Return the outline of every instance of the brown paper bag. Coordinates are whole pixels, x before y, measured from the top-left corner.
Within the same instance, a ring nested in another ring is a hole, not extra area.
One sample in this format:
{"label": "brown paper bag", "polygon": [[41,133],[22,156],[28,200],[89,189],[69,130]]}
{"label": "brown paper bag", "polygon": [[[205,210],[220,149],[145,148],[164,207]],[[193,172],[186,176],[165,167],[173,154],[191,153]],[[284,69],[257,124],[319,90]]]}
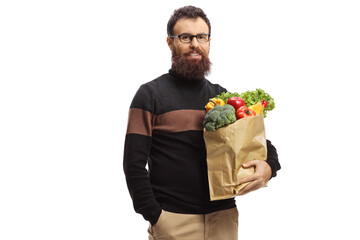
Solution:
{"label": "brown paper bag", "polygon": [[253,160],[267,160],[267,155],[265,131],[263,115],[261,114],[256,116],[246,117],[224,127],[220,128],[214,132],[209,132],[204,129],[204,137],[207,153],[207,162],[210,197],[211,201],[216,200],[231,198],[237,195],[240,190],[245,187],[248,183],[243,184],[238,186],[237,183],[241,178],[248,176],[254,173],[254,168],[242,168],[243,163]]}

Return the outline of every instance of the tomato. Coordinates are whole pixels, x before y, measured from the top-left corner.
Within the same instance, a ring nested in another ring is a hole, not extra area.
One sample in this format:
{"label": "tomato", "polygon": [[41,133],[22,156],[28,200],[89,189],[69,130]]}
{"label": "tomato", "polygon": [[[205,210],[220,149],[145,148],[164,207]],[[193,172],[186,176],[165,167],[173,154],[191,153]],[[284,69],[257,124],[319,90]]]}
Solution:
{"label": "tomato", "polygon": [[239,108],[236,112],[236,116],[237,120],[248,116],[255,116],[256,114],[255,112],[249,109],[247,108],[249,107],[243,106]]}
{"label": "tomato", "polygon": [[235,109],[236,110],[243,106],[245,106],[245,104],[244,100],[240,97],[232,97],[227,100],[227,104],[228,104],[232,105]]}

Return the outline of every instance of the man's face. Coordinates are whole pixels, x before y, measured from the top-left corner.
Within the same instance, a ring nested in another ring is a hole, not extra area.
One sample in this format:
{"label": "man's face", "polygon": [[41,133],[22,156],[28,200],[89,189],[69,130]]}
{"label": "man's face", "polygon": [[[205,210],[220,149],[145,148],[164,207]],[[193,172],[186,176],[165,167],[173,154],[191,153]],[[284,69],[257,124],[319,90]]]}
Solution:
{"label": "man's face", "polygon": [[[175,51],[176,56],[186,56],[190,60],[201,60],[202,56],[200,55],[196,55],[197,51],[201,51],[200,53],[206,56],[209,54],[210,41],[203,43],[199,43],[196,38],[193,38],[191,43],[183,43],[177,38],[172,39],[168,36],[167,42],[171,50]],[[173,29],[174,35],[179,35],[184,33],[188,33],[194,35],[202,33],[209,34],[209,28],[205,21],[199,17],[195,19],[191,18],[182,18],[177,21]]]}
{"label": "man's face", "polygon": [[[211,63],[208,57],[210,44],[210,38],[208,42],[198,42],[195,36],[190,43],[185,43],[181,42],[179,38],[174,38],[168,37],[167,42],[169,47],[172,52],[172,69],[179,74],[188,79],[202,79],[206,74],[210,72],[210,67]],[[199,17],[195,19],[191,18],[182,18],[177,21],[173,29],[174,35],[187,34],[195,35],[200,34],[208,34],[209,30],[208,26],[204,20]]]}

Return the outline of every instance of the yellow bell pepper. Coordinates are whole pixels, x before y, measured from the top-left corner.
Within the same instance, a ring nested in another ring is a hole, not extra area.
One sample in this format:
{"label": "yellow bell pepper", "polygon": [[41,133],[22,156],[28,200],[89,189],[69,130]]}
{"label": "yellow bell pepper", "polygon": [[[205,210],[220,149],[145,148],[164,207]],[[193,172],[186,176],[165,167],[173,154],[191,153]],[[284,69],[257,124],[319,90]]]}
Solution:
{"label": "yellow bell pepper", "polygon": [[206,104],[205,109],[206,107],[206,112],[207,112],[212,109],[214,108],[215,104],[215,103],[221,106],[224,106],[225,104],[225,102],[221,99],[217,98],[213,98]]}
{"label": "yellow bell pepper", "polygon": [[261,102],[258,103],[248,107],[249,109],[257,113],[255,114],[258,115],[259,115],[263,112],[264,108],[264,104]]}

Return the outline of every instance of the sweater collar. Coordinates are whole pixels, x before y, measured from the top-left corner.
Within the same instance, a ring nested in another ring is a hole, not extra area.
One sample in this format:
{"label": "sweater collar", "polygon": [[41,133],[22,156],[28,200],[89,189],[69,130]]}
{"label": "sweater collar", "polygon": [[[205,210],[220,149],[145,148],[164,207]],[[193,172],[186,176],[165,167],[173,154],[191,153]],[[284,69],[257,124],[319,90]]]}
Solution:
{"label": "sweater collar", "polygon": [[177,73],[172,69],[169,70],[169,75],[174,78],[174,80],[178,83],[182,85],[191,86],[202,86],[206,81],[205,77],[204,77],[201,79],[189,79],[182,76]]}

